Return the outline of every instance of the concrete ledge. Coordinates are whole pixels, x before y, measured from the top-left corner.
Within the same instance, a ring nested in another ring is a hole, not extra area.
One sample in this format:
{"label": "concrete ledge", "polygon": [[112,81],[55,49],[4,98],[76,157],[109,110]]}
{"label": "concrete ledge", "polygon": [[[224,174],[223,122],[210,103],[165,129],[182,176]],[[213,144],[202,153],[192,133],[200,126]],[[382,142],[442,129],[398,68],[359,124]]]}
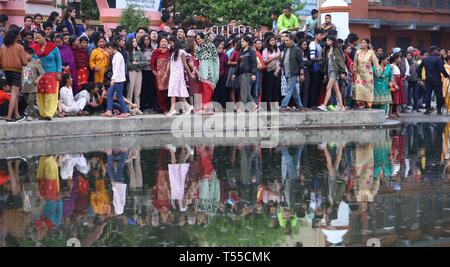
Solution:
{"label": "concrete ledge", "polygon": [[119,147],[133,147],[146,149],[159,148],[165,147],[168,143],[178,146],[186,144],[195,145],[207,145],[211,144],[218,145],[253,144],[260,144],[264,147],[275,147],[279,145],[318,144],[323,142],[342,143],[354,142],[361,143],[384,141],[388,139],[388,130],[380,128],[367,128],[362,131],[359,129],[339,129],[317,130],[307,129],[300,131],[286,130],[288,131],[280,131],[276,130],[263,132],[251,131],[246,132],[244,137],[235,136],[233,137],[218,137],[204,138],[188,137],[176,138],[171,134],[146,134],[103,136],[77,137],[71,138],[55,138],[42,140],[35,142],[0,143],[0,158],[23,156],[25,157],[42,155],[55,154],[83,153],[97,151],[101,151],[108,148]]}
{"label": "concrete ledge", "polygon": [[283,128],[310,129],[318,128],[322,129],[372,126],[381,126],[387,123],[382,110],[362,111],[326,112],[317,111],[296,113],[263,112],[257,113],[221,113],[211,116],[192,115],[186,116],[175,116],[170,118],[164,115],[147,115],[131,117],[127,119],[92,117],[80,117],[56,118],[52,121],[41,121],[25,122],[8,124],[4,121],[0,122],[0,143],[31,141],[41,139],[107,135],[139,133],[176,133],[187,132],[194,136],[195,131],[201,134],[195,134],[196,137],[206,136],[202,134],[211,131],[217,132],[221,131],[266,130]]}

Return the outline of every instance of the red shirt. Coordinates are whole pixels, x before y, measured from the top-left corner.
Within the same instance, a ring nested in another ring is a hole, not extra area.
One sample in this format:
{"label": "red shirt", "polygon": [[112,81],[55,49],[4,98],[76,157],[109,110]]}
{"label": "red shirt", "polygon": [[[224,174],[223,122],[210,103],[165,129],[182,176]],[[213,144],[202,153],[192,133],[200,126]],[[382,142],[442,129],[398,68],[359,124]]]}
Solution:
{"label": "red shirt", "polygon": [[11,96],[3,91],[0,90],[0,105],[4,103],[5,102],[10,100]]}

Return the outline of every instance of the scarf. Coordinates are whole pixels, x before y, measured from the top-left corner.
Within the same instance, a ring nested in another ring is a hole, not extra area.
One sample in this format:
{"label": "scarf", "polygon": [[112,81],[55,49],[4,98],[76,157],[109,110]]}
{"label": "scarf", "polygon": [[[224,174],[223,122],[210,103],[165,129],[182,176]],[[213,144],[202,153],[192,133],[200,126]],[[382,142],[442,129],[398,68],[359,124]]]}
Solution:
{"label": "scarf", "polygon": [[[37,56],[40,58],[48,56],[56,47],[56,45],[52,42],[47,42],[45,46],[43,48],[38,44],[36,42],[33,46],[32,44],[32,48]],[[42,52],[41,50],[42,49]]]}
{"label": "scarf", "polygon": [[213,60],[217,61],[218,60],[216,47],[212,43],[208,42],[205,43],[199,46],[195,54],[198,59],[201,60]]}
{"label": "scarf", "polygon": [[76,67],[77,70],[82,68],[84,67],[88,67],[88,55],[86,49],[79,47],[74,48],[72,47],[71,49],[73,53]]}

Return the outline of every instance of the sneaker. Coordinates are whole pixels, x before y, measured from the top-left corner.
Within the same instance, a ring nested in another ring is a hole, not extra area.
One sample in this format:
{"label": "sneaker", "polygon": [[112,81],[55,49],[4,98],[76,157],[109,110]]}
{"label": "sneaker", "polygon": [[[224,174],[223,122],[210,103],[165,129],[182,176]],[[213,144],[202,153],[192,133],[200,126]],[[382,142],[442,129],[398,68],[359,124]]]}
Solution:
{"label": "sneaker", "polygon": [[305,108],[303,107],[299,107],[301,106],[295,108],[296,113],[297,112],[301,112],[305,111]]}
{"label": "sneaker", "polygon": [[18,118],[17,117],[16,122],[20,122],[25,120],[27,118],[24,116],[22,116]]}
{"label": "sneaker", "polygon": [[188,115],[192,113],[192,111],[194,108],[191,104],[188,109],[182,114],[187,115]]}
{"label": "sneaker", "polygon": [[328,111],[326,106],[325,105],[321,105],[317,107],[318,109],[325,112]]}
{"label": "sneaker", "polygon": [[36,119],[30,116],[27,116],[26,119],[28,121],[33,121]]}
{"label": "sneaker", "polygon": [[175,146],[171,144],[167,144],[166,147],[168,150],[174,153],[176,153],[176,147]]}
{"label": "sneaker", "polygon": [[9,119],[5,119],[6,123],[16,123],[16,119],[11,119],[13,118]]}
{"label": "sneaker", "polygon": [[139,109],[137,109],[136,112],[137,115],[143,115],[144,113]]}
{"label": "sneaker", "polygon": [[336,109],[334,105],[328,105],[327,108],[329,111],[336,111]]}

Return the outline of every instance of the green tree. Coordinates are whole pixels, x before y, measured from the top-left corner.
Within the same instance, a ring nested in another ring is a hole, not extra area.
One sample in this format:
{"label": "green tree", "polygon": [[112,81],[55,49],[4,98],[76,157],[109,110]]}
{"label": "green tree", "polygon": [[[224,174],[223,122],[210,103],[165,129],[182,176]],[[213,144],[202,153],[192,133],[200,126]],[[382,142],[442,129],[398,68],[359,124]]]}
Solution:
{"label": "green tree", "polygon": [[120,24],[126,27],[127,32],[134,32],[140,27],[148,27],[150,23],[150,22],[145,13],[142,9],[135,5],[129,5],[122,13],[120,21]]}
{"label": "green tree", "polygon": [[284,6],[291,5],[293,12],[303,9],[303,4],[299,3],[301,1],[283,0],[261,0],[257,1],[251,0],[238,0],[228,1],[206,0],[198,0],[194,1],[188,0],[175,0],[175,10],[181,17],[184,20],[196,15],[207,17],[212,23],[223,24],[228,22],[229,20],[234,19],[239,21],[246,25],[252,26],[254,27],[262,25],[269,26],[271,25],[271,20],[270,16],[273,9],[281,13]]}
{"label": "green tree", "polygon": [[95,0],[81,0],[80,10],[80,14],[82,15],[86,15],[91,17],[91,19],[98,20],[99,18],[99,10]]}

